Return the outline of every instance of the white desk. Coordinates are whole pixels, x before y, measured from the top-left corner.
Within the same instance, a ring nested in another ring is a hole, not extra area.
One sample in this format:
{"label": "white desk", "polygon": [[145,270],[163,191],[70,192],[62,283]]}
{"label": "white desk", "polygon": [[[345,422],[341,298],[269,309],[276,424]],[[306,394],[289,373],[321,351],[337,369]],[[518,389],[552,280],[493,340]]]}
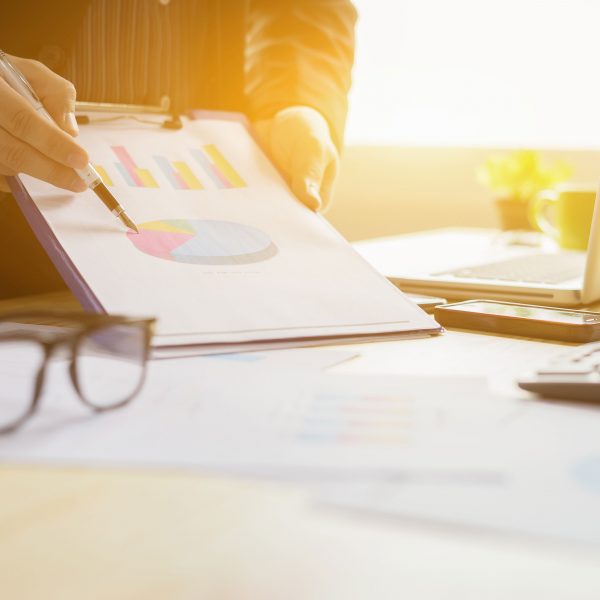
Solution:
{"label": "white desk", "polygon": [[[600,599],[600,554],[447,526],[386,519],[324,509],[311,504],[303,489],[259,482],[167,473],[149,474],[72,469],[31,468],[6,466],[0,468],[0,597],[12,600],[49,598],[72,599],[234,599],[335,600],[405,598],[412,600],[574,599]],[[528,361],[542,359],[559,351],[559,345],[450,331],[438,338],[356,346],[363,357],[335,368],[339,371],[362,373],[478,373],[492,375],[495,388],[510,389],[512,376]]]}

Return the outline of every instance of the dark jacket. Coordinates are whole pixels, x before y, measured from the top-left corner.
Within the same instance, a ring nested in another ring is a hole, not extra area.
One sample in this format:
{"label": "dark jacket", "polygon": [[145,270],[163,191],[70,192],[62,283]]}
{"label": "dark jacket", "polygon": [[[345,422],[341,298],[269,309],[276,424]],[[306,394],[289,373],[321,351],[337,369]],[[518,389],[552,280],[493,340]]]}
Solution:
{"label": "dark jacket", "polygon": [[[198,0],[202,5],[202,15],[199,25],[203,49],[197,58],[203,82],[197,93],[199,107],[247,112],[252,118],[269,117],[285,106],[301,104],[314,107],[326,117],[331,125],[336,143],[341,144],[353,58],[356,11],[349,0]],[[3,0],[0,6],[0,48],[11,54],[40,60],[60,74],[88,3],[84,0],[61,0],[50,2],[35,0]]]}
{"label": "dark jacket", "polygon": [[[243,111],[253,119],[270,117],[280,109],[293,105],[308,105],[320,111],[330,124],[335,143],[340,147],[342,143],[354,47],[354,25],[357,13],[349,0],[200,0],[202,4],[200,70],[203,82],[196,95],[198,108]],[[57,72],[61,72],[88,4],[85,0],[61,0],[50,2],[35,0],[3,0],[0,7],[0,48],[13,55],[38,59]],[[10,196],[0,194],[0,298],[62,288],[62,282],[27,226]]]}

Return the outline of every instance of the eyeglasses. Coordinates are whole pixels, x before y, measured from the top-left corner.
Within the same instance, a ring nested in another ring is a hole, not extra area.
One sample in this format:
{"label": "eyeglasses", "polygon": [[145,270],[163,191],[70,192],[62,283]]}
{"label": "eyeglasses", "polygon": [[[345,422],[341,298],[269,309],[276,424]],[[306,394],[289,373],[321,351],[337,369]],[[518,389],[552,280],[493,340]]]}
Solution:
{"label": "eyeglasses", "polygon": [[[11,432],[20,427],[38,408],[49,360],[66,348],[71,381],[81,401],[94,411],[100,412],[119,408],[133,399],[143,386],[155,320],[79,313],[51,312],[20,313],[0,314],[0,434]],[[51,326],[59,322],[61,327]]]}

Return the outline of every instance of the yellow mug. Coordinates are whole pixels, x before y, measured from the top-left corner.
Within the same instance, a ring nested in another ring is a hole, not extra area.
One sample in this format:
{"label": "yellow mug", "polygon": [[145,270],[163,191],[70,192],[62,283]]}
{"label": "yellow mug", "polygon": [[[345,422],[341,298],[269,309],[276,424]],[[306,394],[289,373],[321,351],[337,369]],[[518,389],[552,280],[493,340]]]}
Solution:
{"label": "yellow mug", "polygon": [[[543,232],[556,239],[562,248],[576,250],[586,250],[588,244],[596,194],[596,188],[589,185],[564,184],[553,190],[542,191],[536,198],[531,206],[530,220]],[[551,221],[548,217],[549,207],[553,207],[553,217]]]}

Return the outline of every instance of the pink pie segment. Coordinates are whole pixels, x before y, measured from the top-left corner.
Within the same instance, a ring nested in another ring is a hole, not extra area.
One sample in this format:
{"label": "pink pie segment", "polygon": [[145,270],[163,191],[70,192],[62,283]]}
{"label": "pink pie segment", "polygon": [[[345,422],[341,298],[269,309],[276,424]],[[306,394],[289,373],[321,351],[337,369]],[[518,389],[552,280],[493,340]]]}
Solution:
{"label": "pink pie segment", "polygon": [[128,238],[138,250],[155,257],[172,260],[171,252],[178,247],[195,237],[195,234],[146,229],[142,226],[138,234],[131,232],[127,233]]}

